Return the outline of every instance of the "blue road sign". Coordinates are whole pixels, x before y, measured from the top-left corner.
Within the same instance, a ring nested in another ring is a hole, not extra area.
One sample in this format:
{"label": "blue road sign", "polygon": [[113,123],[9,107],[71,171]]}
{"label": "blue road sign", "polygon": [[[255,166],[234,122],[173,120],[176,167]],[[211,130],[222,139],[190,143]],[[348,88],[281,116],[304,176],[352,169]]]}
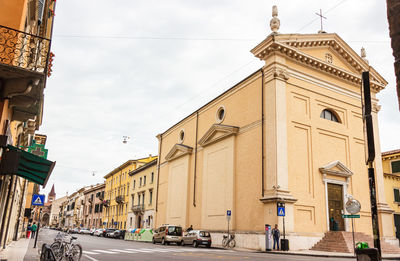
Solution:
{"label": "blue road sign", "polygon": [[278,207],[278,216],[283,216],[284,218],[285,214],[285,207]]}
{"label": "blue road sign", "polygon": [[37,206],[43,206],[45,202],[45,195],[33,194],[32,199],[32,205]]}
{"label": "blue road sign", "polygon": [[231,216],[231,210],[227,210],[227,216]]}

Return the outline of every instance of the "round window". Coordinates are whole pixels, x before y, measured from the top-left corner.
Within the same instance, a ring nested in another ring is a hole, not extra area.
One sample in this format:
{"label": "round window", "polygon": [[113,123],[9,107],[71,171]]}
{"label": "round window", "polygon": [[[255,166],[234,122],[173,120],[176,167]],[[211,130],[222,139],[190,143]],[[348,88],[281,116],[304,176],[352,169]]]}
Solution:
{"label": "round window", "polygon": [[225,109],[222,105],[217,111],[216,116],[217,123],[221,123],[224,119],[226,114]]}
{"label": "round window", "polygon": [[183,131],[182,129],[179,133],[179,142],[183,142],[185,135],[184,129]]}

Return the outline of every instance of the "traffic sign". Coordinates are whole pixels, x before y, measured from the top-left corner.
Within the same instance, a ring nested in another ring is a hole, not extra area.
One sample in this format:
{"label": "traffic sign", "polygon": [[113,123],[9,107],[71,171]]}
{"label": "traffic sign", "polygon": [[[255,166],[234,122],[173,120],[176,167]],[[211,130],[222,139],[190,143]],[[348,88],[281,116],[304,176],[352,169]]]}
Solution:
{"label": "traffic sign", "polygon": [[342,215],[342,218],[360,218],[360,215]]}
{"label": "traffic sign", "polygon": [[280,216],[284,217],[285,215],[285,203],[283,202],[277,202],[277,215]]}
{"label": "traffic sign", "polygon": [[32,199],[32,205],[37,206],[43,206],[45,201],[45,195],[33,194]]}
{"label": "traffic sign", "polygon": [[227,216],[231,216],[231,210],[227,210]]}

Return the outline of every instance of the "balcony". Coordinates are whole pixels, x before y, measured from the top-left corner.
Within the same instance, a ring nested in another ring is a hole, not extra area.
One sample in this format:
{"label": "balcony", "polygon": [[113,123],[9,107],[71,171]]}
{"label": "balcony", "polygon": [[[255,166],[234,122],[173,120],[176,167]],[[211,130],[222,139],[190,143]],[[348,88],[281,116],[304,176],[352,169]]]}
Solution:
{"label": "balcony", "polygon": [[122,195],[120,195],[115,198],[117,199],[115,199],[118,204],[124,203],[125,197]]}
{"label": "balcony", "polygon": [[104,200],[103,203],[104,208],[105,207],[109,207],[110,205],[110,200]]}
{"label": "balcony", "polygon": [[12,120],[16,120],[24,122],[30,120],[36,120],[40,125],[43,103],[43,90],[45,87],[50,51],[50,39],[44,38],[0,25],[0,79],[2,82],[2,92],[0,96],[1,99],[8,98],[13,109],[13,116]]}
{"label": "balcony", "polygon": [[137,205],[132,205],[131,210],[135,213],[139,213],[144,211],[144,204],[139,204]]}
{"label": "balcony", "polygon": [[93,203],[93,198],[88,198],[88,202],[91,203]]}

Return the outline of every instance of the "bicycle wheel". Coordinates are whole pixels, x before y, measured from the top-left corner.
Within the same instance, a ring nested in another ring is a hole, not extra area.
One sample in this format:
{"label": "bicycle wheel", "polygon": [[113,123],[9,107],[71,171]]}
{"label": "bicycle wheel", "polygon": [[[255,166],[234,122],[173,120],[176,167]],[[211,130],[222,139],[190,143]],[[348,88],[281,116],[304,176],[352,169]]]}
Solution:
{"label": "bicycle wheel", "polygon": [[52,250],[56,259],[56,261],[61,261],[63,259],[64,253],[64,248],[61,242],[55,242],[51,244],[50,247]]}
{"label": "bicycle wheel", "polygon": [[78,244],[74,244],[69,251],[69,261],[79,261],[81,259],[82,253],[82,249],[81,245]]}
{"label": "bicycle wheel", "polygon": [[236,243],[235,241],[236,240],[232,238],[229,242],[229,244],[228,244],[230,248],[234,248]]}
{"label": "bicycle wheel", "polygon": [[222,243],[222,245],[225,249],[228,245],[228,238],[223,238]]}

